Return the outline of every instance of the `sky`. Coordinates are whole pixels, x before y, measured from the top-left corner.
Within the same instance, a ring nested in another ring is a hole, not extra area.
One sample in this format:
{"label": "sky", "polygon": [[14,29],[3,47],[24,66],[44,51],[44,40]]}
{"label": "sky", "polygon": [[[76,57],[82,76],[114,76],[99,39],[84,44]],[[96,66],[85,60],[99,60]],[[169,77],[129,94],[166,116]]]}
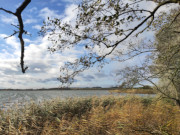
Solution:
{"label": "sky", "polygon": [[[77,7],[80,0],[33,0],[23,12],[22,17],[24,21],[24,25],[25,29],[32,35],[30,36],[24,36],[25,44],[25,66],[29,67],[26,73],[24,75],[21,71],[20,64],[20,44],[17,35],[6,39],[3,38],[11,35],[16,28],[10,24],[17,24],[17,19],[13,16],[8,14],[0,10],[0,88],[16,88],[20,89],[35,88],[46,88],[59,87],[60,83],[57,79],[60,74],[60,68],[64,63],[64,62],[73,60],[79,56],[82,53],[83,49],[73,49],[67,50],[62,53],[58,52],[52,53],[48,51],[48,47],[53,44],[48,40],[47,36],[43,37],[38,34],[40,30],[44,20],[47,20],[47,17],[54,18],[59,18],[65,22],[73,23],[76,17],[77,13]],[[72,87],[95,87],[99,86],[106,87],[110,87],[118,85],[118,83],[115,78],[116,71],[130,64],[136,63],[137,60],[132,60],[125,63],[121,63],[113,62],[104,66],[101,70],[96,67],[91,68],[81,74],[75,78],[76,80]],[[22,0],[0,0],[0,7],[4,8],[8,10],[15,12],[16,8],[24,1]],[[151,38],[152,34],[147,35],[149,34],[143,36],[150,36]],[[139,56],[137,59],[141,59]]]}
{"label": "sky", "polygon": [[[54,18],[59,18],[67,22],[70,22],[74,20],[77,13],[77,9],[78,0],[33,0],[26,8],[22,13],[22,17],[24,21],[24,28],[33,36],[24,36],[25,44],[25,65],[29,67],[26,73],[24,75],[21,71],[20,64],[20,45],[17,36],[9,37],[11,38],[4,39],[4,37],[11,35],[16,28],[11,25],[17,23],[17,19],[13,16],[6,13],[0,10],[0,88],[16,88],[20,89],[33,88],[44,88],[59,87],[60,83],[57,79],[59,76],[60,72],[59,70],[63,63],[69,60],[76,58],[81,52],[80,50],[68,50],[63,53],[50,53],[47,48],[52,45],[48,40],[47,37],[42,37],[38,35],[44,20],[48,17]],[[113,77],[112,72],[114,66],[107,65],[99,72],[98,68],[93,68],[83,73],[76,78],[76,82],[71,86],[75,87],[92,87],[101,86],[106,87],[115,86],[117,83]],[[0,0],[0,7],[4,8],[11,11],[15,12],[16,8],[21,4],[23,0]],[[117,66],[116,63],[113,64]]]}

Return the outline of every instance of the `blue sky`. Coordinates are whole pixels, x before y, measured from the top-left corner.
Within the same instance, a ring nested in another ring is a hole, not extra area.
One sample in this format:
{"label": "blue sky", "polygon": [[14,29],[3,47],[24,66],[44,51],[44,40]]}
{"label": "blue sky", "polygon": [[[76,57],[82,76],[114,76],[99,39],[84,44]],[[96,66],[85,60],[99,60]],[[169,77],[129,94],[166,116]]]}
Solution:
{"label": "blue sky", "polygon": [[[59,68],[67,61],[72,61],[75,59],[84,51],[83,48],[74,48],[67,50],[62,53],[58,52],[52,53],[48,52],[48,47],[52,45],[51,42],[48,41],[47,36],[43,37],[39,36],[38,33],[43,25],[43,21],[47,19],[47,17],[54,18],[59,18],[65,22],[73,23],[75,19],[77,12],[77,8],[79,0],[33,0],[24,11],[22,15],[24,22],[25,29],[33,35],[31,36],[24,36],[25,44],[25,63],[29,68],[26,74],[21,74],[20,63],[20,45],[17,36],[9,37],[11,38],[4,39],[5,36],[11,35],[16,28],[10,25],[17,23],[17,19],[13,16],[6,13],[0,10],[0,88],[45,88],[56,87],[61,86],[57,79],[60,73]],[[128,65],[137,64],[139,59],[144,59],[139,57],[138,57],[135,59],[131,60],[124,63],[113,62],[105,66],[100,71],[95,67],[90,69],[82,73],[76,77],[76,82],[71,86],[82,87],[92,87],[99,86],[108,87],[117,85],[117,82],[115,78],[115,74],[119,69],[123,68]],[[14,12],[17,7],[24,1],[22,0],[0,0],[0,7],[10,10]],[[153,33],[145,33],[142,37],[148,37],[152,38]],[[152,4],[149,8],[154,5]]]}
{"label": "blue sky", "polygon": [[[10,38],[4,39],[5,36],[11,35],[16,28],[10,25],[18,23],[15,17],[4,12],[0,10],[0,88],[45,88],[56,87],[61,86],[57,79],[59,75],[59,69],[65,61],[70,61],[78,57],[82,50],[76,49],[67,50],[63,53],[58,52],[51,54],[47,48],[52,45],[47,39],[47,37],[41,37],[37,35],[42,25],[44,20],[46,20],[48,16],[53,18],[54,17],[59,18],[67,22],[70,22],[74,20],[77,13],[76,7],[77,9],[78,0],[33,0],[24,11],[22,15],[24,22],[25,29],[33,35],[31,36],[24,36],[25,42],[25,63],[29,68],[26,74],[22,74],[19,64],[20,58],[20,45],[17,36],[14,36]],[[116,62],[106,66],[99,72],[96,67],[89,70],[79,75],[76,79],[77,81],[71,86],[83,87],[87,87],[102,86],[107,87],[116,85],[116,82],[113,76],[114,76],[113,70],[115,70],[118,66]],[[20,5],[23,0],[0,0],[0,7],[10,10],[14,12],[16,8]]]}

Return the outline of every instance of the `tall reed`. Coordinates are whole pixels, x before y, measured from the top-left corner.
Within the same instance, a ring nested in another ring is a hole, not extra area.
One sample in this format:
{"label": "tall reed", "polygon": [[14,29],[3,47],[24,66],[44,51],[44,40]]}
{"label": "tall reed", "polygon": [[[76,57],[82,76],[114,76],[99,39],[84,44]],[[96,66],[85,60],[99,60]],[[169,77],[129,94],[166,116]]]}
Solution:
{"label": "tall reed", "polygon": [[19,134],[26,135],[149,135],[153,134],[158,135],[164,134],[165,135],[180,135],[180,112],[179,107],[167,101],[163,100],[157,100],[156,98],[124,97],[115,97],[109,96],[100,98],[96,97],[80,98],[72,98],[64,100],[56,99],[49,101],[45,101],[39,104],[31,103],[22,108],[15,108],[10,110],[4,111],[0,110],[0,134],[5,135],[14,135]]}

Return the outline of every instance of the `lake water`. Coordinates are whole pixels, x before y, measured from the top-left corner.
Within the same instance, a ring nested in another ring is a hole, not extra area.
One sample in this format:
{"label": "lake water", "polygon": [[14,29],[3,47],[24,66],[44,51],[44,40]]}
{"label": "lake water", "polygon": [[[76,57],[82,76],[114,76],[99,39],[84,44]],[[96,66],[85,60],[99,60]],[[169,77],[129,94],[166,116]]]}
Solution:
{"label": "lake water", "polygon": [[[0,108],[3,109],[3,108],[6,109],[13,106],[15,104],[19,105],[17,106],[22,106],[24,103],[32,101],[39,102],[41,101],[50,99],[55,98],[60,98],[62,99],[76,97],[83,97],[96,96],[101,97],[99,96],[114,95],[120,95],[117,93],[111,93],[107,90],[58,90],[53,90],[49,91],[0,91]],[[148,96],[145,94],[138,94],[141,96]],[[120,94],[123,95],[127,95],[125,94]]]}

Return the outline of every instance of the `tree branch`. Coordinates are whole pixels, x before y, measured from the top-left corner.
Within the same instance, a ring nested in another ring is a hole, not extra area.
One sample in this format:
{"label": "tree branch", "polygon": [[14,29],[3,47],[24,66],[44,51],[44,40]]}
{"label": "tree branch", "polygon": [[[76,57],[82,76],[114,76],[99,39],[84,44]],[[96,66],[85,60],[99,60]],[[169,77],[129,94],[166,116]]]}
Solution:
{"label": "tree branch", "polygon": [[14,15],[16,14],[12,12],[3,8],[0,8],[0,10],[4,11],[4,12]]}
{"label": "tree branch", "polygon": [[161,7],[167,4],[173,3],[177,3],[180,2],[180,0],[173,0],[175,1],[170,0],[168,1],[166,1],[161,3],[153,10],[149,16],[148,16],[140,23],[135,27],[134,26],[134,30],[133,28],[132,31],[127,34],[124,38],[117,42],[113,45],[110,47],[113,47],[110,52],[106,54],[103,56],[102,55],[102,59],[103,59],[107,56],[111,54],[120,43],[124,41],[128,38],[129,38],[130,34],[131,35],[139,28],[146,22],[148,21],[148,19],[152,18],[152,20],[151,20],[149,25],[144,29],[142,29],[144,30],[140,32],[142,32],[146,30],[152,23],[154,19],[154,16],[157,10]]}
{"label": "tree branch", "polygon": [[[20,41],[21,47],[21,54],[20,63],[22,71],[22,73],[26,73],[25,72],[28,68],[29,67],[24,67],[24,46],[23,33],[25,32],[22,18],[21,14],[23,11],[28,5],[31,1],[32,0],[24,0],[24,2],[17,8],[15,13],[12,12],[3,8],[0,8],[0,10],[5,11],[5,12],[16,16],[18,20],[19,24],[19,34],[18,37]],[[18,33],[16,30],[11,36],[16,35],[14,34]]]}

